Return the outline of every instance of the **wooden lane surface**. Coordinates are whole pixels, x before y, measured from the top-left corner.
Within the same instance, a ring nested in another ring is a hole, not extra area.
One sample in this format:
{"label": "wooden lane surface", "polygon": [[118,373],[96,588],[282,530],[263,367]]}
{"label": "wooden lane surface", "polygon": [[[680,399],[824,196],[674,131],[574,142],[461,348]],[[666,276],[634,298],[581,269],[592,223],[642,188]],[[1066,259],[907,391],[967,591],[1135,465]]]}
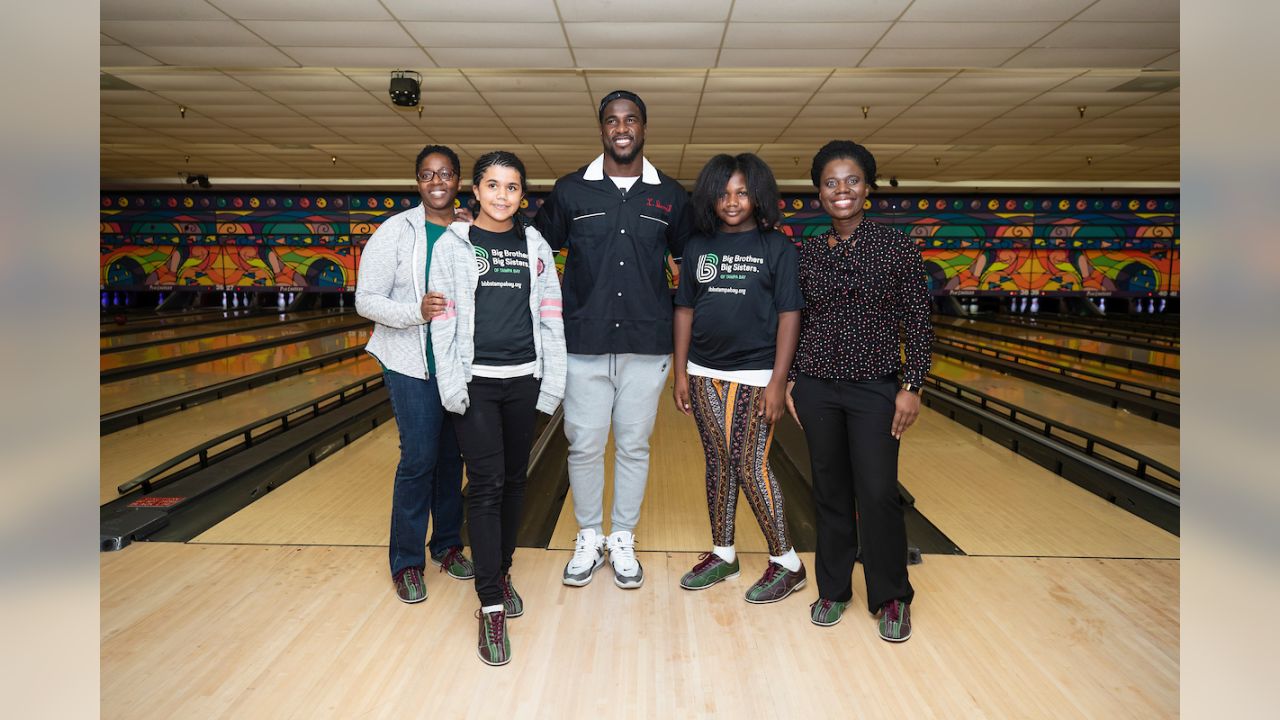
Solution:
{"label": "wooden lane surface", "polygon": [[202,323],[188,323],[177,326],[141,331],[134,333],[115,335],[100,338],[100,349],[107,349],[141,343],[159,342],[169,340],[179,340],[187,336],[218,330],[229,333],[236,332],[241,327],[260,325],[274,321],[279,322],[286,322],[308,317],[319,316],[330,311],[306,311],[286,314],[282,313],[275,316],[258,314],[229,321],[206,324]]}
{"label": "wooden lane surface", "polygon": [[387,546],[394,475],[399,456],[398,429],[393,420],[356,439],[347,447],[334,453],[265,496],[195,538],[194,543],[246,543],[323,545]]}
{"label": "wooden lane surface", "polygon": [[[1001,374],[993,370],[963,363],[945,357],[934,355],[932,373],[939,376],[1112,441],[1148,456],[1175,469],[1179,469],[1179,429],[1135,415],[1125,410],[1114,408],[1028,381]],[[1099,448],[1099,453],[1111,453],[1106,448]]]}
{"label": "wooden lane surface", "polygon": [[349,314],[313,318],[297,323],[237,332],[233,331],[215,336],[186,340],[178,340],[168,343],[127,350],[100,356],[100,372],[139,364],[182,357],[215,350],[232,349],[236,347],[262,341],[275,340],[286,342],[291,337],[328,328],[337,328],[363,322],[362,318]]}
{"label": "wooden lane surface", "polygon": [[998,341],[988,337],[981,337],[967,334],[944,325],[935,326],[935,331],[940,338],[952,338],[1033,358],[1040,361],[1087,371],[1109,377],[1143,384],[1148,386],[1171,391],[1180,391],[1180,379],[1133,369],[1128,369],[1096,360],[1075,358],[1011,342]]}
{"label": "wooden lane surface", "polygon": [[120,497],[116,489],[119,485],[160,464],[179,453],[239,427],[336,390],[380,371],[377,361],[367,354],[362,356],[322,367],[257,388],[189,408],[102,437],[100,443],[100,502],[105,503]]}
{"label": "wooden lane surface", "polygon": [[621,591],[602,578],[584,588],[566,588],[559,579],[568,551],[518,549],[512,576],[526,603],[525,615],[508,623],[514,660],[502,669],[484,666],[475,655],[474,585],[428,572],[428,601],[410,606],[396,600],[389,580],[385,548],[154,544],[139,542],[121,552],[100,554],[101,713],[103,718],[426,718],[647,718],[750,717],[773,718],[1176,718],[1179,706],[1179,563],[1175,561],[931,556],[912,570],[914,636],[907,644],[881,642],[856,577],[854,603],[839,625],[821,629],[808,622],[808,604],[818,596],[814,581],[780,604],[750,606],[741,596],[765,563],[764,555],[743,553],[743,575],[701,593],[678,590],[677,579],[697,558],[693,553],[642,552],[648,582],[637,591]]}
{"label": "wooden lane surface", "polygon": [[1022,328],[961,318],[935,316],[934,320],[937,325],[957,328],[962,330],[967,327],[1000,334],[1005,336],[1025,339],[1071,349],[1101,354],[1121,359],[1142,362],[1175,369],[1180,368],[1180,359],[1179,355],[1124,346],[1106,342],[1056,334],[1043,329],[1031,328]]}
{"label": "wooden lane surface", "polygon": [[1179,558],[1179,538],[1114,505],[930,409],[923,407],[917,421],[904,436],[900,459],[900,481],[916,499],[916,508],[968,555],[990,555],[1125,558]]}
{"label": "wooden lane surface", "polygon": [[[188,324],[200,324],[230,317],[250,316],[250,310],[232,309],[223,310],[205,309],[191,312],[185,311],[162,314],[153,311],[125,313],[127,319],[126,326],[135,325],[142,329],[182,326]],[[115,312],[103,314],[99,332],[120,327],[114,323]],[[254,313],[260,317],[261,313]]]}
{"label": "wooden lane surface", "polygon": [[250,352],[100,385],[100,413],[104,414],[226,381],[243,376],[362,344],[367,341],[371,331],[364,329],[341,332],[322,337]]}
{"label": "wooden lane surface", "polygon": [[[693,418],[677,411],[672,400],[672,379],[670,375],[658,406],[658,415],[651,441],[650,470],[639,525],[634,530],[640,550],[707,551],[711,549],[711,532],[706,500],[705,461],[701,443]],[[745,552],[767,552],[767,545],[744,495],[740,491],[735,516],[736,549]],[[573,497],[570,489],[548,547],[555,549],[572,549],[579,529],[574,513]],[[613,438],[610,434],[605,458],[604,533],[610,533],[614,460]],[[813,502],[807,497],[794,499],[787,497],[786,502]]]}
{"label": "wooden lane surface", "polygon": [[[379,427],[196,538],[194,542],[235,542],[357,545],[387,544],[394,473],[399,454],[396,425],[392,422]],[[692,421],[670,407],[669,393],[664,395],[654,439],[655,450],[640,525],[636,530],[640,549],[654,550],[704,551],[710,549],[710,524],[707,516],[701,446]],[[767,551],[767,546],[744,497],[740,498],[737,510],[737,547],[744,552]],[[577,529],[570,496],[561,513],[550,547],[572,548]],[[612,450],[606,458],[607,475],[612,476]],[[607,532],[610,515],[606,509],[605,522]],[[606,508],[611,497],[606,492]]]}

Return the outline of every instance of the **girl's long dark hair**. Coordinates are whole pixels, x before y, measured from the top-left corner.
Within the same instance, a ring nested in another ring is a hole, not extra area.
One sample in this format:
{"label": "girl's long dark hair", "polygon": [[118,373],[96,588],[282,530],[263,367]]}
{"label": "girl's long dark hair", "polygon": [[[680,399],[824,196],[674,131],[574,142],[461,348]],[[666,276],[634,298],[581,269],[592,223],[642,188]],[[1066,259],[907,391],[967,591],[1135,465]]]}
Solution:
{"label": "girl's long dark hair", "polygon": [[775,178],[770,168],[763,160],[753,153],[743,153],[735,156],[720,154],[711,158],[700,172],[690,202],[690,209],[695,227],[703,234],[710,235],[715,233],[720,223],[715,211],[718,198],[724,193],[727,183],[735,172],[741,172],[744,178],[755,221],[760,229],[775,228],[780,220],[779,206],[780,196]]}

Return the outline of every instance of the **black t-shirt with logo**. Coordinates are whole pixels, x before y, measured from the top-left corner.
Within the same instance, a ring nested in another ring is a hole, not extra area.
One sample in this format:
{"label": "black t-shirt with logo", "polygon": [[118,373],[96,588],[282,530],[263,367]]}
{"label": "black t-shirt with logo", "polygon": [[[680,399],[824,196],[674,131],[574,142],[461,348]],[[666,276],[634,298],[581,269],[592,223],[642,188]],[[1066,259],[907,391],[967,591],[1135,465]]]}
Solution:
{"label": "black t-shirt with logo", "polygon": [[712,238],[697,234],[686,244],[680,282],[675,298],[675,305],[693,308],[694,314],[689,359],[699,365],[720,370],[747,370],[770,369],[774,363],[778,313],[802,310],[804,302],[798,281],[798,251],[793,243],[778,230],[754,230],[738,233],[717,232]]}
{"label": "black t-shirt with logo", "polygon": [[478,282],[475,294],[474,364],[495,366],[518,365],[536,360],[530,305],[530,271],[527,245],[522,232],[516,229],[498,233],[487,231],[473,225],[470,230],[469,238],[474,248],[478,270]]}

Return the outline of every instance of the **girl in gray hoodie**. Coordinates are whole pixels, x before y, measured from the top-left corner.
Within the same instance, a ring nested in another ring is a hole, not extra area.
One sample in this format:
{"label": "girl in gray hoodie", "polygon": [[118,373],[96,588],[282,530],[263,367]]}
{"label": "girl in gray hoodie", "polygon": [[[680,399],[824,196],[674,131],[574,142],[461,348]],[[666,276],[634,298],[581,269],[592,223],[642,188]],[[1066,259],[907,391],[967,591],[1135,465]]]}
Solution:
{"label": "girl in gray hoodie", "polygon": [[560,287],[550,246],[534,228],[526,225],[519,211],[525,188],[525,169],[518,156],[499,150],[477,158],[471,190],[480,204],[474,224],[453,223],[435,246],[427,287],[447,297],[446,311],[430,320],[441,402],[453,416],[469,480],[466,505],[480,604],[478,654],[489,665],[503,665],[511,659],[505,620],[523,614],[523,603],[512,584],[510,572],[525,490],[528,461],[537,411],[553,413],[564,395],[566,360]]}

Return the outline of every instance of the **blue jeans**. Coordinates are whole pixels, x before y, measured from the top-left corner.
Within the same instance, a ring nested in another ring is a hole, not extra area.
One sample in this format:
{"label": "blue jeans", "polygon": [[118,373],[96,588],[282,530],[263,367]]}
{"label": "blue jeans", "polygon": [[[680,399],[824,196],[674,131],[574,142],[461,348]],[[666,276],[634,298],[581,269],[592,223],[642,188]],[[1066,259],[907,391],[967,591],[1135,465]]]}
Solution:
{"label": "blue jeans", "polygon": [[398,427],[401,454],[395,475],[389,545],[390,568],[393,575],[408,567],[424,567],[426,562],[425,545],[429,516],[433,523],[431,553],[437,554],[451,547],[461,546],[462,502],[462,462],[452,421],[441,405],[435,377],[424,381],[385,369],[384,375]]}

